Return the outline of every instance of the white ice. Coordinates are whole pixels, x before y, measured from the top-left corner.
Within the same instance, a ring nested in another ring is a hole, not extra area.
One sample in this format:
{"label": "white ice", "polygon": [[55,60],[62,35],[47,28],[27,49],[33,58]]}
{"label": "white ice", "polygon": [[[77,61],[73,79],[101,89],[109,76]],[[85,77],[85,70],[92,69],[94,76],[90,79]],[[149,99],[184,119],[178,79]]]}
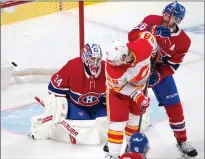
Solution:
{"label": "white ice", "polygon": [[[60,68],[68,60],[79,55],[78,40],[77,12],[74,8],[74,11],[68,11],[54,14],[5,26],[1,26],[2,50],[2,57],[1,62],[5,64],[11,61],[15,61],[18,65],[17,69],[38,68]],[[198,34],[188,31],[187,33],[191,38],[192,44],[189,52],[185,58],[184,62],[174,76],[176,81],[183,105],[186,122],[188,138],[193,145],[198,150],[199,154],[197,158],[204,159],[204,65],[204,32]],[[139,23],[143,17],[149,14],[161,14],[162,10],[167,3],[163,2],[109,2],[85,7],[85,32],[86,42],[96,42],[101,44],[103,50],[105,50],[112,40],[116,39],[127,40],[127,32]],[[24,135],[13,133],[2,128],[1,135],[1,146],[2,158],[56,158],[79,159],[104,159],[104,153],[102,150],[103,144],[96,146],[79,146],[60,143],[53,141],[35,141]],[[156,124],[146,133],[150,141],[151,149],[148,154],[148,158],[179,158],[180,156],[176,146],[176,142],[167,119]],[[31,90],[42,98],[47,92],[47,83],[34,83],[16,84],[6,89],[2,90],[1,97],[1,111],[35,102],[29,92]],[[204,6],[202,2],[184,2],[187,12],[186,16],[181,25],[182,28],[189,28],[201,26],[204,31]],[[153,96],[153,94],[150,90],[150,95]]]}

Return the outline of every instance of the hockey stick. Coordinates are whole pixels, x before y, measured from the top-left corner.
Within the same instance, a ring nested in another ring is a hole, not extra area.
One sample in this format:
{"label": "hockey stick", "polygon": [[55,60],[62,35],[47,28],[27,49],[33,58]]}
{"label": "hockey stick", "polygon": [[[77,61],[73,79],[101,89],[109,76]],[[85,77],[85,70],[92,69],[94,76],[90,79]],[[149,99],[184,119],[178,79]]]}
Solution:
{"label": "hockey stick", "polygon": [[33,96],[34,99],[40,104],[44,107],[45,107],[45,105],[43,101],[37,96]]}
{"label": "hockey stick", "polygon": [[[163,42],[165,41],[161,41],[161,44],[158,46],[160,46],[157,51],[156,54],[156,55],[151,65],[150,74],[147,80],[143,93],[147,96],[148,92],[148,88],[149,84],[150,76],[154,69],[157,62],[158,57],[159,59],[160,53],[160,48],[162,48],[164,43]],[[175,10],[175,9],[177,2],[176,0],[173,2],[173,8],[169,18],[169,20],[166,26],[167,28],[169,25],[171,20],[171,16],[172,17]],[[139,133],[141,128],[143,115],[144,108],[142,105],[141,109],[141,113],[139,121],[139,123],[138,131]]]}

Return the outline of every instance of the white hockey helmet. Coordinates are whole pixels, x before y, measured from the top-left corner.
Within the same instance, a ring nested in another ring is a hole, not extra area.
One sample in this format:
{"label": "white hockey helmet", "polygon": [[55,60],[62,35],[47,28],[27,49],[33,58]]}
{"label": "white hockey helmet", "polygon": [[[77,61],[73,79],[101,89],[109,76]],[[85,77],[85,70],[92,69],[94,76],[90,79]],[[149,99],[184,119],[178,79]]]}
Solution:
{"label": "white hockey helmet", "polygon": [[102,59],[102,51],[100,45],[95,43],[89,44],[87,43],[84,47],[82,51],[82,60],[86,67],[87,68],[85,68],[88,73],[95,76],[97,74],[99,66],[100,66]]}
{"label": "white hockey helmet", "polygon": [[126,63],[126,59],[128,55],[128,50],[127,45],[122,42],[123,41],[118,40],[114,40],[113,42],[112,40],[112,44],[110,49],[107,53],[106,51],[106,59],[110,64],[115,66],[119,66]]}

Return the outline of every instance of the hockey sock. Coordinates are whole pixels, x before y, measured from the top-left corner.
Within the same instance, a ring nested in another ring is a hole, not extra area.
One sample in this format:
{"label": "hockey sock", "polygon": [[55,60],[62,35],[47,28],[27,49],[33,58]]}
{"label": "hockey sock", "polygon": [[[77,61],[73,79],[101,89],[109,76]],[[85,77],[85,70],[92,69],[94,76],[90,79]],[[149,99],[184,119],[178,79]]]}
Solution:
{"label": "hockey sock", "polygon": [[126,124],[126,122],[110,122],[109,126],[108,135],[108,144],[109,154],[112,156],[119,156],[120,154],[123,141],[124,135],[124,131]]}
{"label": "hockey sock", "polygon": [[167,106],[165,106],[165,109],[167,114],[169,118],[169,120],[170,126],[174,133],[174,135],[176,138],[178,142],[185,141],[187,140],[186,130],[184,118],[182,105],[180,101],[179,103],[173,105]]}
{"label": "hockey sock", "polygon": [[110,130],[109,128],[108,133],[108,141],[109,153],[114,156],[118,156],[120,154],[121,148],[123,142],[124,132],[122,131],[118,131]]}
{"label": "hockey sock", "polygon": [[126,140],[128,144],[129,142],[129,140],[132,134],[138,132],[138,126],[132,126],[128,124],[127,124],[125,128]]}

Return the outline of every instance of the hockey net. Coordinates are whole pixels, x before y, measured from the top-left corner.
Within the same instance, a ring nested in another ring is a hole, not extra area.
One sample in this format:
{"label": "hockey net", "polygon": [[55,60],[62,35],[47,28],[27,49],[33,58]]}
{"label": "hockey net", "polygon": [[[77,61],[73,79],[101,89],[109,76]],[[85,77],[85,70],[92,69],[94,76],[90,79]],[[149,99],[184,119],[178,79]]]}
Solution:
{"label": "hockey net", "polygon": [[[2,1],[1,4],[1,51],[1,69],[9,66],[13,67],[12,78],[13,78],[11,82],[17,82],[43,81],[47,81],[51,76],[54,73],[66,63],[70,59],[80,55],[80,47],[82,48],[84,41],[84,32],[83,34],[84,26],[83,11],[84,5],[88,5],[95,2],[69,2],[59,1],[51,2],[29,1]],[[16,62],[17,67],[12,66],[12,62]]]}

